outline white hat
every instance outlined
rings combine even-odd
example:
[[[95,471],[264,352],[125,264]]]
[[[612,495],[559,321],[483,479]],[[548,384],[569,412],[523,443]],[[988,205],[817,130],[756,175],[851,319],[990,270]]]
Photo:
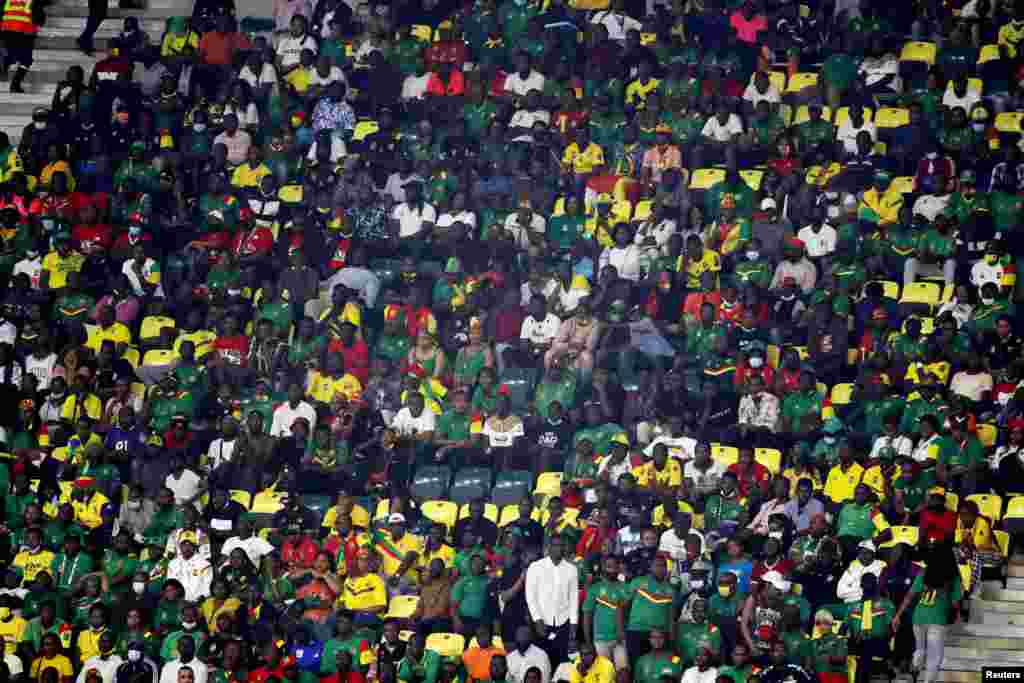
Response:
[[[774,198],[769,197],[765,197],[761,202],[760,209],[765,210],[773,209],[777,208],[777,203]]]
[[[404,515],[400,513],[391,513],[388,517],[388,525],[401,524],[406,524],[406,519]]]
[[[876,547],[873,542],[869,540],[866,540],[859,543],[858,546],[859,549],[866,549],[876,553]]]
[[[781,592],[788,593],[792,586],[791,582],[785,579],[782,574],[776,571],[769,571],[761,576],[761,582],[771,585]]]

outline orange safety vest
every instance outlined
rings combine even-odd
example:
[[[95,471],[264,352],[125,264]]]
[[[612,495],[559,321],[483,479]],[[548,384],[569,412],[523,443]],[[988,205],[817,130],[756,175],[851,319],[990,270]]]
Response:
[[[39,27],[33,23],[33,12],[32,8],[33,0],[7,0],[0,25],[0,30],[28,34],[37,34]]]

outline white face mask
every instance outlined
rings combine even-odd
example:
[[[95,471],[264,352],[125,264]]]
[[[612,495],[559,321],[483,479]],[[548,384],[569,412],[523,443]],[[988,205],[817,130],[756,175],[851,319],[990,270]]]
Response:
[[[191,630],[197,627],[197,622],[193,621],[182,621],[182,627],[186,630]]]
[[[690,589],[695,591],[703,589],[704,585],[704,580],[698,579],[694,579],[689,582]]]
[[[142,655],[141,651],[137,650],[129,650],[127,654],[129,662],[137,662],[142,659]]]
[[[133,509],[140,509],[143,501],[137,500],[128,500],[126,504],[128,508]]]
[[[759,252],[751,250],[746,252],[746,258],[750,261],[756,261],[759,256]]]
[[[200,133],[205,131],[207,127],[206,124],[201,123],[198,123],[194,124],[193,129],[196,132],[200,132]]]
[[[834,444],[836,441],[836,437],[832,436],[824,436],[824,441],[829,444]]]
[[[971,127],[976,131],[979,132],[983,131],[985,128],[985,124],[983,123],[973,123]]]
[[[145,591],[146,583],[141,581],[137,581],[132,583],[132,587],[133,591],[137,594],[141,594]]]
[[[763,366],[763,358],[756,356],[749,358],[749,363],[750,367],[755,368],[759,368]]]
[[[38,130],[40,130],[45,129],[46,125],[46,121],[38,121],[34,122],[34,127]]]
[[[781,531],[771,531],[767,534],[769,538],[774,538],[780,540],[782,540],[783,536],[783,532]]]
[[[994,298],[990,298],[982,297],[981,302],[986,305],[991,305],[993,304],[995,300]]]

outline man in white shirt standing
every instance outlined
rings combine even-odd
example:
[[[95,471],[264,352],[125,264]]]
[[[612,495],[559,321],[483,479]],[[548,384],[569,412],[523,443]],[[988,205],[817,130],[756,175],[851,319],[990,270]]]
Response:
[[[228,558],[232,551],[237,548],[243,550],[255,566],[260,566],[262,558],[274,550],[274,546],[266,540],[252,533],[252,524],[247,518],[241,517],[237,525],[237,535],[227,539],[221,549],[221,555]]]
[[[113,651],[116,645],[116,639],[112,630],[106,630],[100,636],[98,645],[100,654],[87,659],[77,677],[76,683],[84,683],[89,672],[94,670],[99,674],[103,683],[114,683],[117,670],[125,661]]]
[[[626,43],[627,35],[630,31],[639,31],[643,29],[640,22],[625,13],[623,0],[613,0],[611,8],[607,10],[597,11],[591,19],[591,23],[604,26],[608,33],[608,38],[622,45]]]
[[[401,437],[406,438],[421,440],[427,435],[432,435],[435,430],[436,422],[436,417],[433,411],[426,408],[424,397],[417,391],[409,394],[404,407],[400,409],[395,416],[391,426]]]
[[[548,654],[550,661],[560,663],[567,660],[569,652],[575,650],[575,636],[577,628],[579,611],[579,594],[578,571],[573,564],[564,559],[565,540],[557,535],[549,541],[547,556],[532,563],[527,570],[525,587],[528,610],[542,649]]]
[[[196,544],[189,539],[184,539],[178,544],[182,554],[170,561],[167,568],[167,579],[175,579],[182,583],[185,593],[185,600],[191,602],[197,602],[210,595],[210,591],[213,575],[213,569],[208,560],[196,552]],[[200,680],[196,675],[196,683]],[[180,648],[179,640],[179,652],[183,652]]]
[[[530,627],[524,625],[518,627],[515,634],[516,648],[510,651],[506,657],[508,668],[508,682],[513,683],[524,683],[526,672],[531,668],[536,667],[540,672],[540,683],[550,683],[552,671],[550,660],[546,652],[534,643],[533,633]]]
[[[315,425],[317,421],[316,412],[312,405],[303,400],[303,390],[300,384],[294,383],[288,387],[288,401],[274,410],[270,435],[277,438],[283,438],[291,435],[292,425],[298,417],[306,418],[309,425]]]

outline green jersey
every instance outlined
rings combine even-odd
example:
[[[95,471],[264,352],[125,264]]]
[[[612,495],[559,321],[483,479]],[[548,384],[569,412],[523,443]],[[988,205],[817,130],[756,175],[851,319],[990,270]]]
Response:
[[[592,614],[593,624],[593,640],[599,642],[615,641],[619,639],[618,625],[620,612],[628,607],[629,599],[629,588],[622,581],[611,581],[605,580],[591,586],[587,592],[587,596],[582,607],[583,613]]]
[[[866,638],[887,638],[896,609],[892,601],[886,598],[874,598],[876,599],[862,601],[850,607],[846,619],[849,633],[854,636],[862,636]]]
[[[661,683],[662,677],[669,676],[673,681],[681,679],[683,671],[683,666],[681,657],[675,655],[670,652],[666,652],[659,655],[649,653],[640,657],[636,663],[633,679],[635,683]]]
[[[632,580],[628,586],[631,597],[629,616],[626,626],[628,631],[650,631],[656,629],[670,631],[673,609],[677,595],[674,587],[668,582],[659,582],[652,576],[643,576]]]
[[[963,599],[962,583],[959,574],[955,576],[950,586],[935,591],[924,586],[924,573],[920,573],[915,579],[910,592],[918,596],[918,600],[913,613],[913,622],[914,626],[923,625],[950,625],[950,613],[954,605]]]

